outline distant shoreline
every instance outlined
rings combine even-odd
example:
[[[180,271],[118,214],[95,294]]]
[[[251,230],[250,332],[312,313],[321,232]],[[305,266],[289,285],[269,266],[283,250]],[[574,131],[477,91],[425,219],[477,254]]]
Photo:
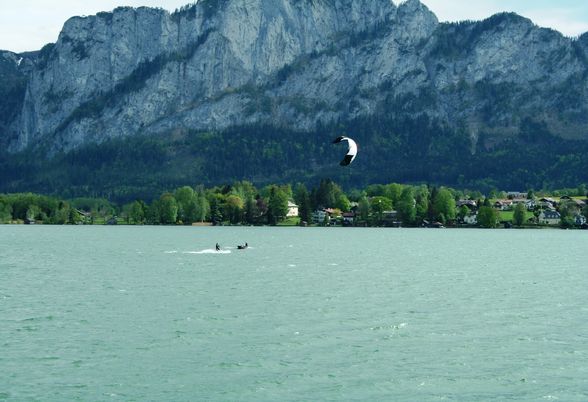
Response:
[[[215,225],[211,222],[199,222],[188,225],[176,224],[135,224],[120,222],[114,224],[96,223],[92,224],[88,223],[82,224],[59,224],[38,222],[34,223],[27,223],[20,221],[18,222],[0,223],[0,227],[3,226],[67,226],[74,227],[87,226],[110,227],[186,227],[201,228],[205,227],[214,228],[220,227],[235,228],[267,227],[278,228],[292,228],[311,229],[315,228],[336,229],[415,229],[442,230],[457,230],[461,229],[468,230],[476,229],[485,230],[491,229],[498,230],[588,230],[588,227],[580,228],[582,227],[563,228],[557,225],[529,225],[506,227],[503,225],[493,228],[485,228],[480,226],[470,225],[464,225],[437,227],[409,226],[351,226],[333,225],[329,226],[319,225],[306,225],[306,226],[291,224],[267,225],[252,225],[230,224]]]

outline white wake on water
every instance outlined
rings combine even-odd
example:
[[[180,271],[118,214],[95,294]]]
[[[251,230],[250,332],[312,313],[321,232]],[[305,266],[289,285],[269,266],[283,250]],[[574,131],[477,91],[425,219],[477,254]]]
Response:
[[[231,250],[220,250],[218,251],[214,249],[204,249],[206,250],[194,251],[185,251],[181,253],[186,254],[230,254],[231,252]]]
[[[186,254],[229,254],[232,252],[229,250],[224,249],[218,251],[214,249],[203,249],[205,250],[195,251],[181,251],[181,252],[177,250],[164,251],[165,254],[175,254],[179,253]]]

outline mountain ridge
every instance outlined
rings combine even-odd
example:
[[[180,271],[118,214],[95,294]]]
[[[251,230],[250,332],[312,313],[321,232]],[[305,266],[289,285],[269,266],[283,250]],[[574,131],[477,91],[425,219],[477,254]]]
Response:
[[[296,146],[306,134],[320,139],[319,132],[336,133],[338,125],[352,128],[356,121],[374,131],[375,121],[380,121],[379,137],[361,147],[371,153],[380,141],[389,145],[381,151],[396,152],[390,145],[401,142],[406,146],[417,146],[419,133],[405,132],[406,121],[428,120],[425,131],[441,126],[448,136],[443,140],[431,132],[423,158],[448,152],[450,141],[466,142],[455,147],[470,154],[489,152],[507,142],[556,137],[563,141],[588,140],[588,34],[572,39],[550,29],[537,27],[531,20],[512,13],[500,13],[481,21],[442,23],[420,0],[410,0],[396,5],[390,1],[312,0],[248,0],[241,2],[206,0],[170,13],[161,9],[123,7],[88,17],[70,17],[56,42],[28,55],[0,52],[0,92],[17,95],[0,99],[0,144],[13,155],[31,151],[48,160],[92,144],[135,138],[193,137],[205,132],[249,132],[248,126],[287,132]],[[357,133],[363,139],[372,139],[373,133]],[[528,133],[528,127],[539,127],[537,135]],[[213,161],[202,162],[201,174]],[[7,82],[20,82],[12,88]]]

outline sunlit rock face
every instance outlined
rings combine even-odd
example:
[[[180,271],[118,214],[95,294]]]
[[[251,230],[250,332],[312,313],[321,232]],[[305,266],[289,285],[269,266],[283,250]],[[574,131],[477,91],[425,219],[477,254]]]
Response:
[[[114,137],[149,135],[176,130],[218,130],[241,125],[264,124],[311,132],[317,125],[381,114],[416,116],[424,114],[472,131],[472,139],[481,128],[511,135],[524,117],[539,118],[563,136],[587,138],[587,40],[584,36],[574,40],[534,25],[531,21],[513,14],[500,14],[483,21],[443,25],[419,0],[409,0],[396,6],[389,0],[204,0],[173,13],[154,8],[123,8],[89,17],[74,17],[67,21],[55,44],[48,45],[39,52],[22,55],[6,52],[0,53],[0,76],[20,77],[22,84],[11,89],[15,94],[10,104],[0,100],[4,113],[1,124],[0,143],[13,153],[37,145],[52,153],[69,150],[84,144]],[[0,89],[9,81],[0,79]]]

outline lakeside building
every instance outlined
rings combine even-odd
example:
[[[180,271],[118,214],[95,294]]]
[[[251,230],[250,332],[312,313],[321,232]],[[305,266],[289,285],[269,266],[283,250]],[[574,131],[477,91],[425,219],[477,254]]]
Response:
[[[312,214],[312,222],[315,224],[321,224],[325,222],[325,218],[327,217],[327,212],[323,209],[317,209],[319,210],[315,210]]]
[[[539,223],[550,225],[559,225],[561,220],[561,216],[560,213],[554,210],[545,210],[540,213],[539,218]]]
[[[297,217],[299,214],[299,206],[294,203],[290,201],[288,201],[288,211],[286,216],[289,217]]]
[[[355,217],[355,213],[351,212],[347,212],[342,214],[343,221],[343,225],[346,226],[352,226],[354,222]]]
[[[477,213],[473,213],[465,216],[464,215],[463,221],[465,224],[472,225],[477,225],[478,221],[477,222],[477,217],[478,217]]]

